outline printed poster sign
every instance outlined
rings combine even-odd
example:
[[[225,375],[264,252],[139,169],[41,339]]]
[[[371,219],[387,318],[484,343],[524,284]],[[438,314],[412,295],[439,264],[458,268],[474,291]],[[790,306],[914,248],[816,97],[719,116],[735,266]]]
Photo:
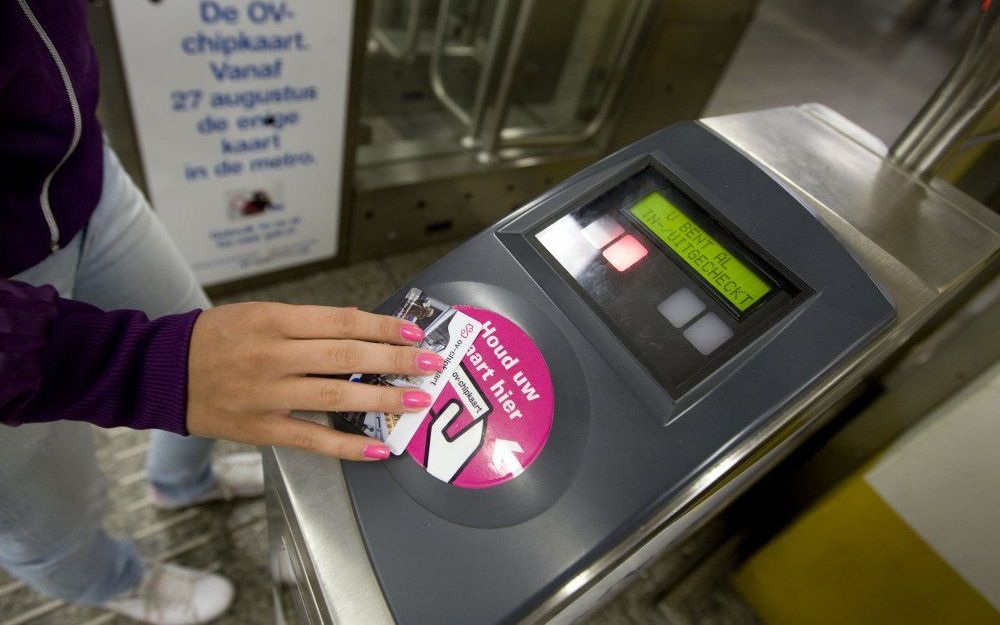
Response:
[[[544,448],[551,429],[554,411],[553,387],[547,364],[531,338],[513,322],[498,313],[474,307],[460,305],[454,307],[482,323],[481,331],[458,367],[451,372],[450,384],[442,391],[407,447],[407,452],[430,473],[439,479],[459,487],[478,489],[496,486],[515,478],[527,470]]]
[[[348,96],[353,2],[230,0],[171,1],[115,0],[111,1],[151,203],[202,283],[208,285],[329,257],[337,253],[346,104]]]

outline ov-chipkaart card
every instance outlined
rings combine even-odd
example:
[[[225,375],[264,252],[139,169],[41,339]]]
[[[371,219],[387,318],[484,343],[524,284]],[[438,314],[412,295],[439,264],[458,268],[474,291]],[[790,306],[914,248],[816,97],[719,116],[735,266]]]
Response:
[[[351,379],[363,383],[413,387],[431,395],[431,406],[445,387],[464,356],[481,330],[481,323],[462,312],[432,298],[417,288],[411,288],[395,315],[419,326],[425,333],[424,339],[416,346],[438,353],[444,360],[444,369],[430,376],[416,376],[412,377],[395,375],[355,374]],[[378,412],[354,412],[343,415],[346,420],[367,435],[380,439],[387,444],[395,456],[403,452],[429,411],[429,407],[416,412],[397,414]]]

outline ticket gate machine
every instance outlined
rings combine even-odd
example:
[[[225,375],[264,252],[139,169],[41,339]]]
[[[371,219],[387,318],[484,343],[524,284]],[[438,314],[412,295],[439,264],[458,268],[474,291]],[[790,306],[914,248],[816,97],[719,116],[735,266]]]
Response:
[[[804,105],[673,125],[614,154],[568,179],[428,268],[411,283],[441,300],[494,313],[525,334],[544,362],[532,372],[532,389],[552,392],[552,410],[541,440],[512,440],[486,434],[476,452],[498,479],[479,484],[457,477],[448,484],[428,474],[432,433],[386,463],[344,463],[283,448],[266,451],[271,549],[293,583],[275,591],[287,621],[315,623],[467,623],[572,622],[596,606],[657,554],[679,543],[819,426],[860,381],[900,348],[979,274],[994,267],[1000,247],[1000,218],[947,186],[925,184],[885,160],[881,145],[829,109]],[[495,388],[494,369],[474,360],[462,365],[472,404],[484,404],[486,430],[505,431],[515,408],[503,409],[508,398],[528,405],[524,371]],[[481,360],[500,347],[501,321],[491,343],[476,341]],[[506,363],[523,357],[507,345]],[[379,310],[391,312],[399,293]]]

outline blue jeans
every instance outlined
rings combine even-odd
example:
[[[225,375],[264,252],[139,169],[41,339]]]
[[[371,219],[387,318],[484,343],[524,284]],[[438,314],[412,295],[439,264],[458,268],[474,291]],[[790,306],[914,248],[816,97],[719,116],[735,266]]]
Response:
[[[44,594],[68,601],[100,603],[134,587],[143,576],[143,565],[130,541],[111,539],[101,526],[106,506],[106,483],[96,464],[91,426],[85,423],[69,421],[0,428],[0,566]],[[106,147],[102,197],[87,227],[66,247],[13,279],[33,284],[51,284],[65,297],[87,302],[104,309],[140,309],[152,318],[210,306],[207,298],[161,224],[112,151]],[[146,465],[150,482],[162,496],[178,503],[192,500],[215,486],[210,464],[213,440],[153,431]]]

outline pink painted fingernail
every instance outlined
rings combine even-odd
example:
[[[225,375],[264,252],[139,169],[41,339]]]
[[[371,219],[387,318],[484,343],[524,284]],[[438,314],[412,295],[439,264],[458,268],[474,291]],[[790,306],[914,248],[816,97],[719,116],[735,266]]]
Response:
[[[402,402],[404,406],[412,408],[421,408],[429,406],[431,403],[431,398],[429,394],[421,391],[408,391],[403,393],[402,398]]]
[[[421,353],[416,356],[416,364],[418,368],[424,371],[440,371],[444,366],[444,359],[440,356],[434,353],[428,352]]]
[[[420,342],[424,337],[424,333],[422,329],[416,325],[412,324],[404,324],[401,328],[400,333],[403,339],[413,342]]]
[[[382,445],[367,445],[363,451],[363,455],[367,458],[375,460],[384,460],[389,457],[390,453],[388,446]]]

